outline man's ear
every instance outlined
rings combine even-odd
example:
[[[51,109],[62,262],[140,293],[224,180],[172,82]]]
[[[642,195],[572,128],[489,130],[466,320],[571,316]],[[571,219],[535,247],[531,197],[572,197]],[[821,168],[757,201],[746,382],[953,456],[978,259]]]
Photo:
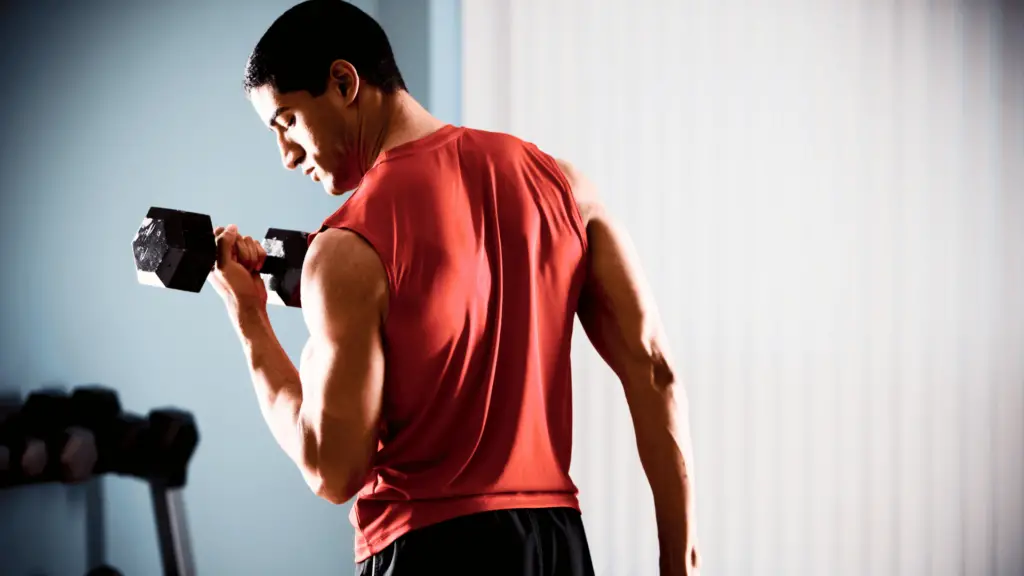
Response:
[[[354,101],[359,88],[359,78],[354,68],[349,62],[342,60],[333,61],[330,71],[331,80],[336,84],[337,89],[342,97],[346,104],[348,104]]]

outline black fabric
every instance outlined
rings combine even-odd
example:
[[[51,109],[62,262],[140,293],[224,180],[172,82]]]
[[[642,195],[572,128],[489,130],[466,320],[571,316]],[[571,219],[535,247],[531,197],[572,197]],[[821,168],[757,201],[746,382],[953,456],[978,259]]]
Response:
[[[506,576],[594,576],[594,570],[580,512],[570,508],[546,508],[542,509],[516,509],[477,513],[408,532],[376,555],[358,564],[356,574],[360,576],[467,575]]]

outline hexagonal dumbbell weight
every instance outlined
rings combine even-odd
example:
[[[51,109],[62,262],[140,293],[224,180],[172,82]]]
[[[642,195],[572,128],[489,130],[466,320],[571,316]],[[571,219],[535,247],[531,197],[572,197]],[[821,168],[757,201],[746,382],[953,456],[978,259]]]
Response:
[[[192,292],[199,292],[216,263],[216,246],[212,221],[209,215],[164,208],[151,207],[132,241],[138,279],[141,284]],[[300,290],[301,271],[308,244],[308,233],[303,232],[270,228],[261,244],[268,253],[260,273],[267,287],[268,303],[296,307],[301,307]]]
[[[29,436],[42,440],[45,444],[48,457],[47,462],[39,480],[44,481],[59,481],[72,483],[84,481],[92,475],[98,456],[95,435],[91,430],[83,426],[76,420],[72,399],[65,391],[58,389],[43,389],[30,393],[19,414],[24,418],[25,430]]]

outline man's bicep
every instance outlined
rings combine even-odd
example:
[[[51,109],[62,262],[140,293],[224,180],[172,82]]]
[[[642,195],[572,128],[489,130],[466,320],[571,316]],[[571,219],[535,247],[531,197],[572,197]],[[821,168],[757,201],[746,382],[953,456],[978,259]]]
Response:
[[[383,378],[383,348],[381,340],[382,307],[386,302],[386,277],[379,259],[373,249],[357,234],[344,230],[328,230],[321,234],[310,247],[302,277],[303,313],[311,336],[305,353],[315,382],[323,382],[324,409],[331,411],[349,406],[358,397],[379,393]]]
[[[380,414],[384,374],[384,356],[381,329],[383,308],[387,299],[386,276],[375,251],[355,233],[341,230],[330,230],[321,234],[311,246],[303,272],[302,285],[303,311],[310,334],[300,367],[303,383],[303,409],[315,412],[325,427],[338,427],[331,435],[372,446]]]
[[[651,348],[657,335],[657,314],[637,256],[627,232],[606,215],[591,219],[587,227],[588,245],[588,273],[582,292],[579,310],[580,321],[593,345],[614,370],[621,375],[634,364],[648,362],[652,352]]]
[[[324,331],[312,331],[303,353],[300,371],[303,387],[303,398],[304,408],[321,412],[324,417],[357,421],[368,427],[375,426],[375,421],[379,416],[384,371],[383,349],[379,334],[365,326],[359,326],[357,318],[352,318],[353,326],[347,329],[343,337]]]

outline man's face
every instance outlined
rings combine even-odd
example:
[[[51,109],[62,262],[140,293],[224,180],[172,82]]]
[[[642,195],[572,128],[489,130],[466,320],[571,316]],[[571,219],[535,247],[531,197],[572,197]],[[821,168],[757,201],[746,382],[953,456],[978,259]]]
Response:
[[[297,169],[323,185],[326,192],[333,195],[340,195],[356,187],[362,175],[358,145],[358,115],[356,109],[338,88],[338,83],[332,80],[324,94],[314,97],[307,91],[299,91],[281,94],[266,85],[250,92],[251,101],[261,119],[275,135],[285,167],[290,170]]]

